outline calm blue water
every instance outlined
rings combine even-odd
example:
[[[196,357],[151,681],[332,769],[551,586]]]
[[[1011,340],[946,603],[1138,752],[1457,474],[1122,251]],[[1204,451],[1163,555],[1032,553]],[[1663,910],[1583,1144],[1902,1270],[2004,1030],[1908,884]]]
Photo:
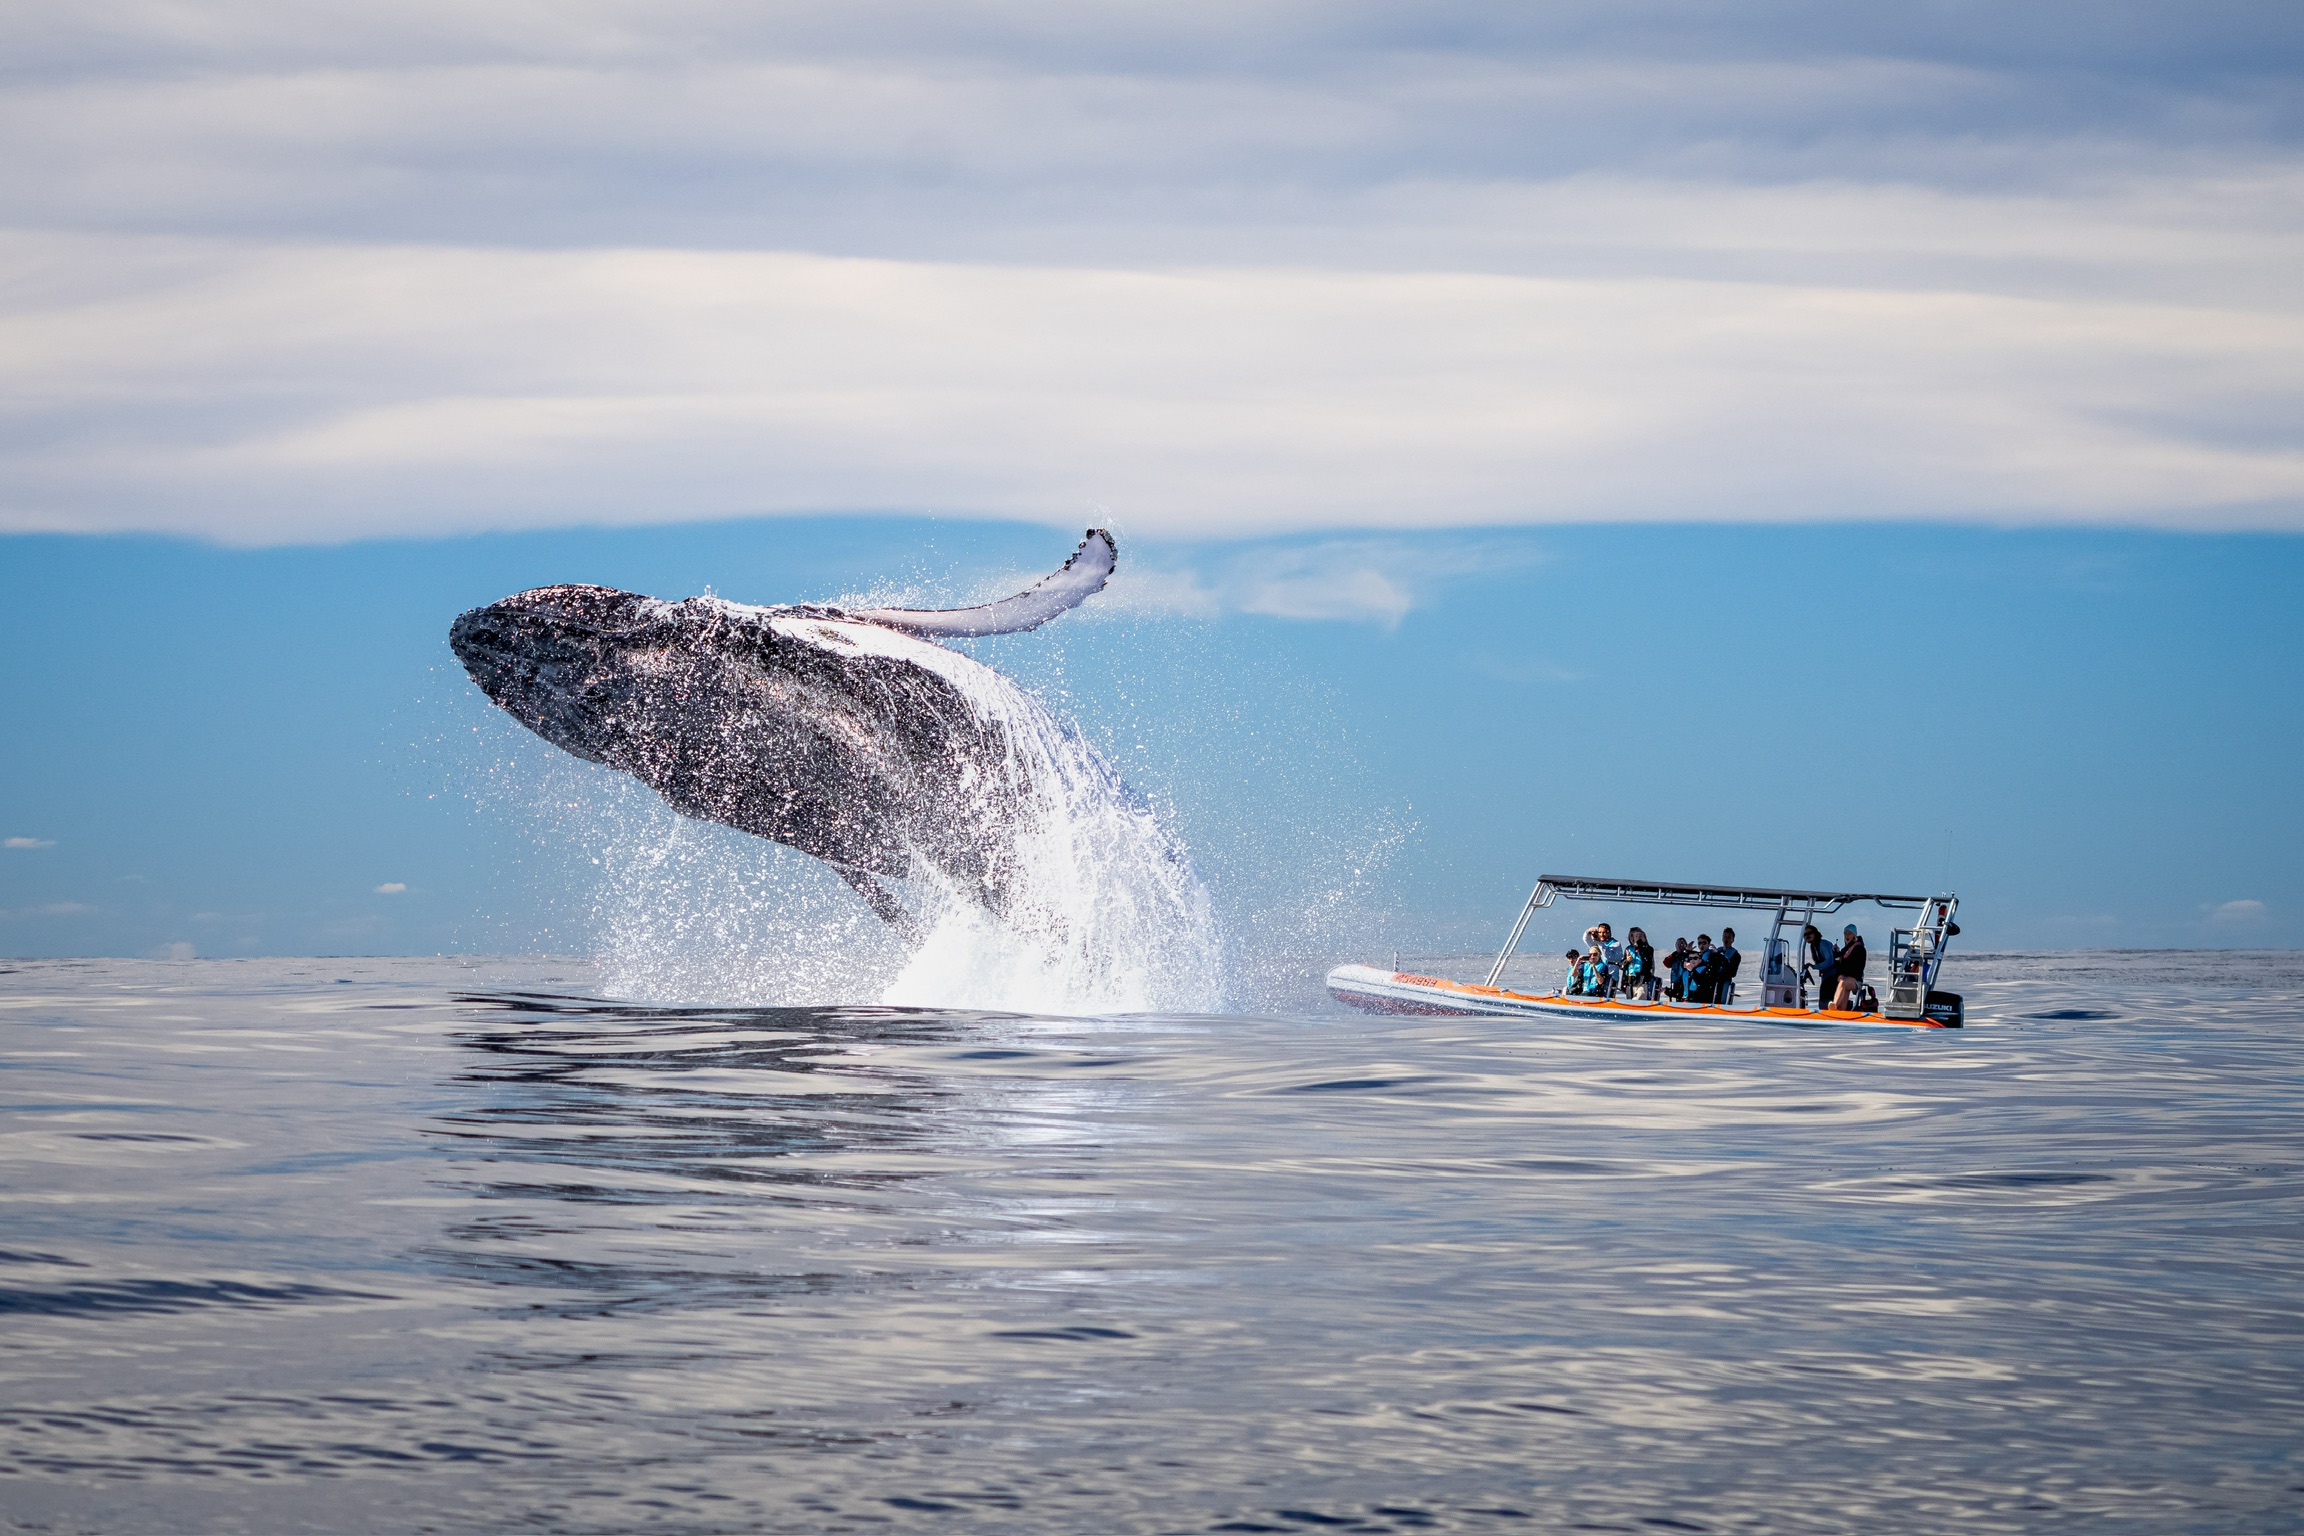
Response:
[[[35,962],[0,968],[6,1101],[0,1125],[0,1526],[36,1531],[2034,1531],[2243,1532],[2304,1530],[2304,955],[1954,957],[1974,1026],[1962,1033],[1302,1017],[1074,1021],[888,1010],[662,1011],[593,1000],[583,968],[534,962]]]

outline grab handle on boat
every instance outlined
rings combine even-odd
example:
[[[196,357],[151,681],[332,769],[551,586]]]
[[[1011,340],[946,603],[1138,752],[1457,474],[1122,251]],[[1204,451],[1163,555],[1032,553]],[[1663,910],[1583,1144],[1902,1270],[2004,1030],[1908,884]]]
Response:
[[[1535,910],[1546,903],[1551,891],[1548,882],[1540,880],[1530,894],[1507,939],[1485,979],[1484,986],[1496,987],[1507,963],[1518,946]]]

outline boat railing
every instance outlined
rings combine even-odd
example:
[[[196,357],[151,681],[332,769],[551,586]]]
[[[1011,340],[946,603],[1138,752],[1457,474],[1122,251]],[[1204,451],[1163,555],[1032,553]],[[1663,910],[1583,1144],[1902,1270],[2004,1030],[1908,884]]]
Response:
[[[1922,896],[1867,892],[1839,892],[1625,880],[1549,874],[1540,876],[1485,978],[1484,986],[1496,987],[1536,911],[1560,899],[1772,912],[1772,925],[1762,949],[1762,1008],[1795,1008],[1803,1005],[1806,967],[1787,929],[1796,937],[1817,917],[1859,902],[1918,913],[1911,928],[1890,929],[1889,986],[1881,1011],[1890,1018],[1919,1019],[1925,1014],[1945,948],[1958,929],[1952,918],[1958,903],[1953,895]]]
[[[1887,993],[1883,1005],[1884,1016],[1916,1020],[1925,1014],[1948,941],[1959,930],[1952,919],[1958,905],[1955,897],[1945,896],[1930,899],[1912,928],[1891,930]]]

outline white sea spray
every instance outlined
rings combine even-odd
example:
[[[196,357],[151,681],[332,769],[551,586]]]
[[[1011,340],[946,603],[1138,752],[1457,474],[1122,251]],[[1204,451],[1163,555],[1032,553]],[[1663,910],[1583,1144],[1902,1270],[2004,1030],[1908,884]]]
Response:
[[[532,780],[541,840],[584,846],[594,874],[581,923],[609,994],[641,1002],[758,1005],[873,1002],[1082,1015],[1215,1010],[1225,1002],[1223,951],[1211,902],[1186,848],[1155,805],[1132,792],[1094,747],[1029,693],[969,656],[880,627],[776,617],[785,639],[901,660],[937,673],[957,690],[1006,757],[1007,778],[1025,791],[1002,821],[1015,863],[999,915],[919,862],[920,878],[886,882],[914,919],[908,933],[881,923],[827,865],[759,838],[681,816],[628,778],[554,753],[555,767]]]

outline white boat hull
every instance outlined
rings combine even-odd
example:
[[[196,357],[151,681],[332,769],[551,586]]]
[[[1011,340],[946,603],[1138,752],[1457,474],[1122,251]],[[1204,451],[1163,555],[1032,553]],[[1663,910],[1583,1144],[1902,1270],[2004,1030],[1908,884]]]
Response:
[[[1946,1027],[1929,1020],[1902,1021],[1864,1013],[1690,1004],[1662,1000],[1650,1002],[1525,993],[1348,963],[1334,968],[1326,978],[1328,990],[1338,1001],[1367,1012],[1441,1016],[1533,1016],[1549,1018],[1640,1020],[1671,1018],[1730,1020],[1793,1026]]]

